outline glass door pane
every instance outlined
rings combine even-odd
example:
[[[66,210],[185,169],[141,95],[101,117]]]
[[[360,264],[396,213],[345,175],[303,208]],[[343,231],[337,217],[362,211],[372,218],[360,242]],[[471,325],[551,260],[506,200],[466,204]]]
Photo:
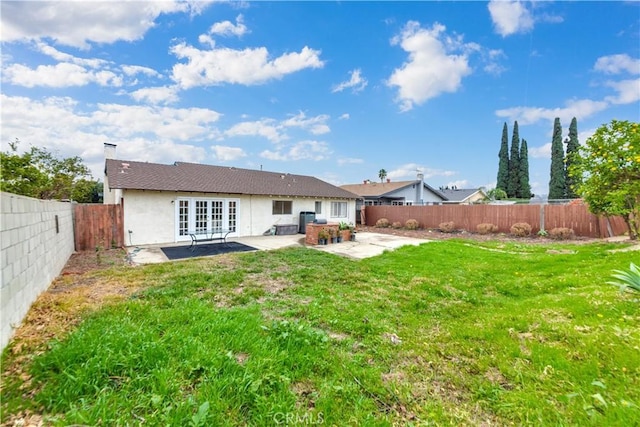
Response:
[[[223,210],[224,202],[221,200],[211,200],[211,205],[212,229],[214,230],[223,228]]]
[[[228,228],[231,232],[235,232],[236,231],[237,221],[237,202],[235,201],[229,201],[228,204]]]
[[[203,233],[208,231],[209,216],[208,211],[208,201],[204,200],[195,200],[195,225],[194,230],[198,233]]]
[[[179,200],[178,222],[179,234],[180,236],[184,236],[188,235],[189,227],[189,200]]]

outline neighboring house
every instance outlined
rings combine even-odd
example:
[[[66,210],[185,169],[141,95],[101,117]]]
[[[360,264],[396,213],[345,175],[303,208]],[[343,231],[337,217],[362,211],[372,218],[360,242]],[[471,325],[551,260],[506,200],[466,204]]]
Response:
[[[356,204],[356,218],[360,218],[361,206],[380,205],[396,205],[400,206],[415,205],[452,204],[468,204],[477,202],[485,198],[485,193],[480,189],[472,189],[438,190],[425,183],[422,174],[418,174],[417,180],[392,182],[388,179],[382,183],[365,181],[361,184],[342,185],[340,188],[360,196]]]
[[[482,189],[456,189],[440,189],[439,192],[446,198],[442,203],[451,204],[467,204],[478,203],[482,201],[486,198],[486,195]]]
[[[185,241],[190,241],[189,232],[222,228],[232,230],[229,237],[262,235],[273,226],[294,224],[299,227],[300,212],[314,212],[316,217],[332,222],[355,222],[355,205],[356,195],[314,177],[210,165],[177,162],[171,165],[119,160],[115,159],[115,144],[105,144],[105,155],[104,204],[123,204],[125,241],[129,245],[155,244]]]
[[[355,194],[361,197],[359,205],[407,205],[438,204],[445,200],[444,196],[437,190],[424,183],[421,179],[409,181],[401,181],[393,182],[389,179],[385,182],[377,182],[365,181],[361,184],[356,184],[342,185],[340,188]]]

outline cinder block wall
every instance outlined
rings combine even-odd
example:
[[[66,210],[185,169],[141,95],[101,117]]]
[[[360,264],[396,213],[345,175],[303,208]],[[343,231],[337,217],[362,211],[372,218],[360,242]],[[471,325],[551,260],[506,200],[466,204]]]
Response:
[[[14,332],[27,313],[31,305],[60,273],[74,250],[73,207],[71,203],[40,200],[8,193],[0,192],[0,237],[1,253],[0,334],[0,349],[5,348]]]

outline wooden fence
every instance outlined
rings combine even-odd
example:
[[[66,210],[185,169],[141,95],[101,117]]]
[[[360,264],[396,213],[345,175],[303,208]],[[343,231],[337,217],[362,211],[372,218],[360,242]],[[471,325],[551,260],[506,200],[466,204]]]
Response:
[[[105,248],[124,247],[123,205],[79,204],[75,206],[74,215],[75,251],[93,250],[99,247]]]
[[[386,218],[390,223],[399,222],[404,225],[408,219],[414,219],[418,221],[421,228],[437,228],[441,223],[453,221],[457,229],[462,229],[473,232],[477,231],[477,225],[483,223],[491,223],[497,226],[499,232],[509,233],[512,225],[519,222],[524,222],[532,225],[532,233],[536,233],[542,229],[549,231],[555,228],[564,227],[573,229],[577,236],[590,237],[605,237],[623,235],[628,231],[626,224],[622,217],[599,217],[589,212],[586,205],[541,205],[516,204],[512,205],[440,205],[418,206],[365,206],[365,223],[369,226],[374,226],[379,218]]]

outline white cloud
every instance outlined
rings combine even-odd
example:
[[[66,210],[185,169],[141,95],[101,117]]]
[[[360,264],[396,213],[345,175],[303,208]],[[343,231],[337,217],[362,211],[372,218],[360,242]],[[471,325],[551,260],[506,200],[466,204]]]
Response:
[[[493,0],[489,2],[488,7],[496,32],[504,37],[518,33],[525,33],[534,28],[534,19],[530,12],[525,6],[523,2],[518,1]]]
[[[43,42],[37,42],[34,46],[35,49],[41,53],[48,56],[57,61],[62,62],[71,63],[85,67],[96,69],[97,68],[104,67],[109,65],[109,61],[96,58],[80,58],[61,51]]]
[[[45,148],[64,157],[80,156],[96,178],[101,178],[104,166],[103,147],[104,142],[118,144],[118,158],[132,160],[170,163],[177,161],[202,162],[207,153],[203,148],[182,141],[205,140],[214,137],[217,131],[213,125],[219,116],[215,111],[200,109],[175,109],[125,106],[116,104],[100,105],[97,110],[82,110],[78,102],[68,97],[50,97],[37,101],[24,97],[16,97],[0,94],[3,134],[8,139],[20,138],[23,150],[32,145]]]
[[[364,160],[360,158],[340,158],[338,159],[338,163],[339,165],[356,164],[360,164],[364,163]]]
[[[507,68],[497,62],[501,59],[506,57],[504,51],[499,49],[487,49],[485,50],[481,50],[483,59],[486,64],[483,68],[484,71],[495,76],[501,75]]]
[[[138,74],[142,74],[151,77],[158,77],[160,74],[156,70],[146,67],[135,65],[123,65],[121,68],[124,73],[128,76],[133,76]]]
[[[216,145],[215,145],[210,148],[213,150],[215,158],[220,161],[232,161],[247,156],[246,152],[242,148]]]
[[[640,74],[640,59],[635,59],[626,54],[618,54],[616,55],[604,56],[597,59],[593,70],[609,74],[617,74],[625,72],[631,74]]]
[[[416,163],[410,163],[402,165],[395,169],[387,172],[387,177],[394,180],[412,180],[417,179],[417,175],[420,171],[423,174],[425,179],[428,179],[437,176],[453,176],[457,172],[438,169],[435,169],[423,166]]]
[[[551,142],[550,142],[538,147],[528,147],[528,156],[532,158],[550,158],[551,156]]]
[[[286,133],[287,129],[297,128],[308,132],[314,135],[324,134],[330,132],[330,127],[325,123],[329,120],[329,115],[320,115],[312,117],[307,117],[303,111],[299,113],[279,122],[271,118],[267,118],[256,121],[248,121],[237,123],[228,130],[224,132],[225,136],[231,137],[244,136],[260,136],[266,138],[274,143],[279,143],[290,138]]]
[[[162,77],[157,71],[150,68],[137,65],[117,65],[112,62],[97,58],[82,58],[61,51],[43,42],[38,42],[29,47],[59,62],[53,65],[39,65],[34,69],[22,64],[12,64],[10,59],[3,62],[4,66],[2,70],[3,81],[14,85],[26,87],[56,87],[54,88],[85,86],[93,83],[101,86],[118,87],[125,85],[133,85],[138,83],[134,76],[142,74],[147,77]]]
[[[177,94],[178,89],[174,86],[163,86],[161,87],[154,87],[142,88],[134,91],[129,94],[133,99],[139,102],[144,102],[152,104],[168,104],[176,102],[180,99]]]
[[[454,181],[450,181],[445,185],[451,188],[455,187],[458,189],[464,189],[469,188],[470,185],[468,180],[458,180]]]
[[[180,59],[187,59],[186,63],[174,64],[172,77],[182,88],[187,89],[200,86],[209,86],[227,83],[249,85],[255,85],[264,83],[270,80],[280,79],[286,75],[308,68],[321,68],[325,64],[320,59],[320,52],[305,46],[300,52],[286,53],[274,59],[270,59],[267,49],[263,47],[253,49],[235,50],[227,48],[213,48],[209,50],[201,50],[183,43],[171,47],[170,51]]]
[[[367,80],[362,77],[360,69],[356,69],[351,71],[350,79],[339,84],[334,86],[332,90],[333,93],[342,91],[345,89],[351,88],[353,93],[361,92],[368,84]]]
[[[497,110],[495,114],[499,117],[508,118],[511,122],[516,120],[522,125],[532,124],[542,120],[546,120],[553,121],[556,117],[560,118],[562,122],[570,122],[573,117],[577,117],[583,119],[588,117],[607,108],[609,104],[604,101],[595,101],[586,99],[580,100],[571,100],[567,102],[565,107],[561,108],[522,107],[515,107],[507,109]]]
[[[225,36],[235,36],[239,37],[243,35],[248,32],[247,26],[243,24],[243,15],[241,14],[237,16],[235,25],[229,21],[220,22],[213,24],[209,31],[209,34]]]
[[[3,69],[3,80],[12,84],[31,88],[36,86],[57,87],[84,86],[91,83],[95,83],[101,86],[107,86],[118,87],[122,85],[123,81],[122,77],[111,71],[106,70],[92,71],[78,65],[70,63],[59,63],[55,65],[41,65],[34,69],[28,67],[20,64],[13,64],[9,65]]]
[[[401,111],[407,111],[445,92],[455,92],[460,88],[462,78],[471,73],[466,54],[456,55],[450,53],[455,50],[468,48],[468,45],[462,45],[455,39],[444,36],[445,27],[437,22],[431,29],[422,29],[418,22],[411,21],[406,24],[401,34],[392,39],[392,45],[399,44],[409,55],[408,61],[400,68],[395,69],[387,82],[387,86],[395,86],[399,89],[395,100],[400,104]]]
[[[229,129],[224,132],[225,136],[231,137],[246,136],[260,136],[265,138],[272,142],[277,143],[289,138],[283,133],[282,133],[274,119],[263,119],[258,121],[248,121],[237,123]]]
[[[308,118],[306,116],[303,112],[299,112],[298,114],[287,119],[282,122],[280,126],[287,127],[296,127],[310,131],[314,135],[324,134],[330,132],[330,127],[325,123],[329,120],[329,115],[319,115],[314,117]]]
[[[349,113],[343,113],[343,114],[339,116],[339,120],[349,120],[350,118],[350,117]]]
[[[135,135],[155,135],[160,138],[173,139],[184,141],[200,138],[209,138],[217,134],[217,131],[209,126],[219,120],[220,114],[212,110],[197,108],[189,108],[177,109],[165,107],[145,106],[131,106],[116,104],[98,104],[98,110],[92,113],[92,117],[96,122],[97,128],[107,133],[123,137]]]
[[[640,79],[634,79],[636,80],[610,81],[605,85],[612,88],[617,92],[617,96],[609,96],[604,99],[613,104],[631,104],[640,101]]]
[[[284,149],[284,147],[276,151],[265,150],[259,155],[262,157],[270,160],[285,161],[291,161],[306,160],[319,161],[327,159],[332,153],[326,142],[309,140],[310,141],[302,141]]]
[[[200,13],[210,2],[155,1],[151,2],[98,2],[94,1],[78,2],[52,2],[12,1],[2,3],[0,38],[4,42],[26,41],[50,38],[61,44],[86,49],[90,47],[89,42],[104,43],[113,43],[117,41],[131,41],[140,40],[149,29],[155,26],[155,21],[161,14],[180,13],[188,13],[192,15]]]

